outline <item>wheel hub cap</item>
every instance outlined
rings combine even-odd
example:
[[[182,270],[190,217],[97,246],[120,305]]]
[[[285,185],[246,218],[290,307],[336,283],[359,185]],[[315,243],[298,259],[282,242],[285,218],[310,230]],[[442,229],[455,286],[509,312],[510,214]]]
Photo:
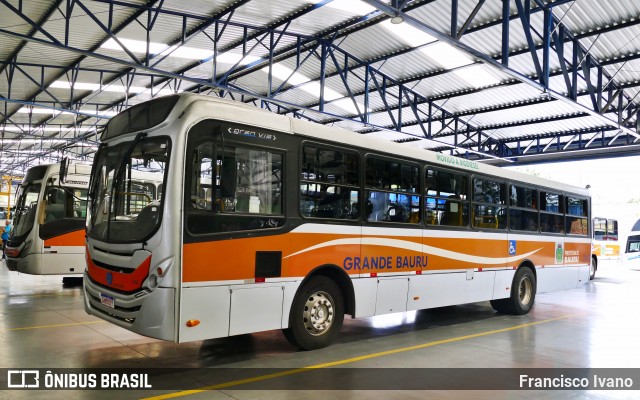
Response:
[[[334,320],[334,306],[333,299],[325,292],[319,291],[312,294],[306,301],[303,316],[305,327],[309,333],[315,336],[321,335],[327,332],[331,326]]]

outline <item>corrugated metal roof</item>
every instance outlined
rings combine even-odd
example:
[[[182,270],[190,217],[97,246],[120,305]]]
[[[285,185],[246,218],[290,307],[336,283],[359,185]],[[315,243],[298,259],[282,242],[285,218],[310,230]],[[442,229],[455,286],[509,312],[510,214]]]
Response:
[[[510,21],[509,51],[523,53],[509,58],[509,70],[484,64],[447,70],[450,57],[427,55],[441,43],[423,44],[415,49],[417,36],[395,36],[387,15],[355,0],[335,0],[313,5],[311,0],[280,2],[265,0],[204,2],[195,0],[168,0],[153,3],[151,13],[121,27],[116,36],[121,39],[145,41],[147,16],[156,19],[148,38],[155,43],[166,44],[182,40],[183,24],[187,33],[207,23],[207,27],[186,38],[185,46],[200,54],[200,59],[177,57],[180,51],[165,57],[152,55],[150,66],[158,71],[149,73],[142,64],[135,73],[119,77],[131,69],[124,62],[136,62],[123,52],[100,47],[110,36],[76,3],[70,23],[69,45],[84,51],[98,47],[97,53],[111,58],[82,57],[76,52],[30,42],[20,50],[16,61],[22,64],[12,75],[10,99],[52,107],[97,111],[122,109],[124,102],[129,106],[150,98],[150,91],[128,94],[114,89],[128,83],[137,90],[153,87],[153,93],[196,89],[194,82],[167,80],[167,75],[177,74],[213,83],[233,67],[232,57],[248,56],[223,83],[235,90],[262,98],[273,92],[276,100],[303,111],[317,120],[391,140],[413,139],[404,145],[437,148],[456,142],[452,114],[459,118],[459,132],[482,130],[495,140],[510,141],[548,135],[565,134],[568,141],[572,132],[606,130],[605,137],[615,136],[618,101],[610,101],[617,92],[604,90],[601,96],[591,95],[582,68],[575,83],[569,75],[569,87],[562,73],[563,62],[551,51],[549,94],[538,84],[517,83],[518,75],[539,79],[532,54],[526,50],[528,42],[519,16]],[[554,16],[579,38],[582,48],[604,65],[603,86],[624,87],[622,108],[634,110],[621,116],[630,127],[635,121],[636,104],[640,104],[640,30],[640,3],[627,0],[581,0],[553,6]],[[460,42],[499,62],[502,49],[502,0],[485,0]],[[407,14],[445,35],[451,34],[451,2],[447,0],[415,0],[404,3],[411,9]],[[138,9],[118,2],[110,16],[108,2],[82,2],[102,24],[117,27],[147,7],[145,0],[128,1]],[[0,110],[17,123],[73,124],[85,117],[14,114],[23,104],[6,102]],[[306,39],[323,32],[322,44],[336,52],[325,60],[325,99],[324,114],[318,112],[322,49],[313,39],[309,46]],[[66,24],[63,8],[42,24],[42,30],[64,43]],[[26,35],[32,28],[12,11],[0,12],[0,26],[13,32]],[[54,81],[73,82],[77,60],[82,58],[76,78],[79,83],[103,84],[103,91],[75,88],[73,95],[67,88],[45,87]],[[51,6],[50,0],[22,1],[24,15],[38,22]],[[0,60],[6,62],[22,41],[7,35],[0,42]],[[458,30],[479,3],[475,0],[458,0]],[[530,14],[534,44],[540,46],[544,12]],[[438,141],[429,141],[417,120],[429,120],[429,101],[435,106],[431,131]],[[549,99],[561,94],[569,96],[574,84],[579,95],[575,103]],[[602,108],[609,103],[606,116],[611,122],[592,115],[595,98]],[[9,97],[8,73],[0,74],[0,96]],[[365,125],[356,114],[349,92],[355,95],[356,106],[369,114]],[[566,63],[572,64],[573,45],[567,41],[563,46]],[[269,87],[268,68],[270,55],[274,55],[276,72]],[[212,16],[223,14],[232,18],[220,20],[217,32]],[[63,66],[69,71],[62,76],[63,69],[39,68],[43,64]],[[214,74],[213,53],[214,41],[219,52]],[[400,133],[390,128],[400,119],[403,125]],[[144,59],[144,50],[134,49],[136,60]],[[597,68],[591,71],[592,86],[597,85]],[[406,102],[418,98],[417,113]],[[510,3],[511,16],[519,13],[514,1]],[[105,122],[89,118],[82,122],[101,125]],[[538,61],[543,62],[544,50],[535,51]],[[281,82],[293,71],[297,72],[286,85]],[[400,95],[397,81],[410,91]],[[378,72],[366,75],[366,63]],[[50,40],[42,31],[33,37]],[[492,84],[482,83],[481,75],[491,79]],[[404,109],[398,112],[401,95]],[[347,88],[338,71],[347,79]],[[468,62],[480,61],[472,55]],[[592,33],[603,28],[601,35]],[[616,83],[608,84],[610,76]]]

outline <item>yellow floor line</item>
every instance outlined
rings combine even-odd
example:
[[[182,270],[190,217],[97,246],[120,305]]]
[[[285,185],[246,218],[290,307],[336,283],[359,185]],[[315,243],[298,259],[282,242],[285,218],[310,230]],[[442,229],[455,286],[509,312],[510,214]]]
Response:
[[[331,367],[360,361],[430,347],[465,340],[516,330],[568,318],[576,314],[572,314],[540,321],[522,324],[506,328],[489,331],[446,339],[434,341],[412,346],[388,350],[326,363],[312,365],[302,368],[298,368],[275,373],[258,376],[250,378],[226,382],[201,388],[177,392],[146,398],[142,400],[159,400],[180,397],[212,390],[217,390],[249,383],[257,382],[300,373],[313,369],[317,369]]]
[[[63,324],[57,324],[38,326],[22,327],[16,328],[12,328],[6,329],[9,331],[28,330],[35,329],[39,329],[52,328],[69,326],[84,325],[100,323],[104,323],[108,321],[88,321],[86,322],[69,323]]]

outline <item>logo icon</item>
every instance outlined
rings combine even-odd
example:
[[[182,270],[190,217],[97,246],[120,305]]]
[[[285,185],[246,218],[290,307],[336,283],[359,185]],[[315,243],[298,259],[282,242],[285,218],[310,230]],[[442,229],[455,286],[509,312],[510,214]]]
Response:
[[[8,370],[7,374],[8,384],[8,388],[39,388],[39,370]]]
[[[107,284],[111,285],[113,282],[113,276],[111,272],[107,272],[106,277]]]
[[[509,243],[509,255],[516,255],[516,241],[514,240],[510,240]]]
[[[561,264],[563,261],[563,247],[562,243],[557,243],[556,246],[555,256],[555,260],[557,264]]]

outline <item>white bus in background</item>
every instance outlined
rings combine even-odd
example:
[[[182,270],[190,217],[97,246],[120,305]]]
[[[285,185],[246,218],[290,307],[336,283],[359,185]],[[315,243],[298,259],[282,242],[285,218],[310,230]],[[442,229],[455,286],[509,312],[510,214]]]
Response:
[[[28,170],[17,193],[12,232],[6,247],[7,265],[10,270],[29,274],[42,275],[60,274],[81,276],[84,266],[86,202],[90,171],[90,165],[70,165],[66,167],[66,179],[60,182],[60,175],[61,164],[54,164],[37,166]]]
[[[633,226],[631,231],[628,236],[624,254],[622,258],[625,267],[633,269],[640,269],[640,218]]]
[[[28,170],[17,195],[12,234],[8,242],[6,251],[8,269],[34,275],[61,275],[82,277],[85,266],[85,226],[87,194],[91,165],[71,165],[62,168],[64,176],[61,184],[60,175],[61,163],[34,167]],[[121,194],[128,199],[128,205],[130,213],[136,213],[159,196],[162,186],[152,179],[152,174],[136,171],[135,176]],[[72,282],[69,278],[62,282]]]
[[[592,263],[590,273],[590,279],[594,278],[599,262],[603,260],[620,260],[621,252],[621,245],[619,241],[618,221],[614,219],[598,217],[594,217],[593,222]]]

